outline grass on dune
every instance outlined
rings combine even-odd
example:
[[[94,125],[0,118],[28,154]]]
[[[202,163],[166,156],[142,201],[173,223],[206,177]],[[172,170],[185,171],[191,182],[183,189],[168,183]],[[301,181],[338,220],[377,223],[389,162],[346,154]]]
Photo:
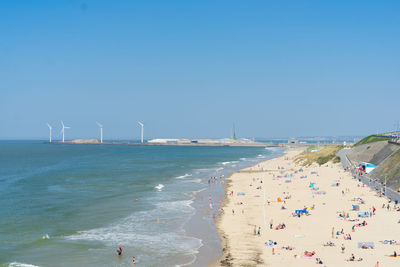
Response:
[[[316,163],[320,165],[322,165],[332,160],[335,164],[336,163],[340,162],[340,158],[337,157],[336,154],[339,150],[343,148],[343,146],[339,145],[331,145],[322,148],[318,151],[312,152],[311,151],[316,149],[316,147],[310,147],[297,157],[296,156],[295,162],[298,163],[302,164],[304,166],[308,166],[315,162]]]
[[[381,141],[390,140],[390,138],[375,136],[377,135],[371,135],[369,136],[368,136],[364,138],[358,142],[354,144],[354,146],[358,146],[359,145],[368,143],[377,142]]]

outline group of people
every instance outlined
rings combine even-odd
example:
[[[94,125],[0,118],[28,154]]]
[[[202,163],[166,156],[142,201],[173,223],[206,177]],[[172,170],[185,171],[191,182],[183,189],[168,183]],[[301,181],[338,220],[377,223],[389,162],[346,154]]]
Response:
[[[354,255],[355,254],[351,254],[350,258],[346,261],[361,261],[364,259],[360,258],[356,259]]]
[[[123,253],[123,249],[124,248],[120,247],[116,250],[116,253],[118,257],[122,257]],[[136,260],[134,255],[133,258],[133,266],[136,266]]]
[[[258,226],[254,225],[254,232],[253,230],[255,236],[256,235],[261,236],[261,227],[258,227],[258,230],[257,227]]]

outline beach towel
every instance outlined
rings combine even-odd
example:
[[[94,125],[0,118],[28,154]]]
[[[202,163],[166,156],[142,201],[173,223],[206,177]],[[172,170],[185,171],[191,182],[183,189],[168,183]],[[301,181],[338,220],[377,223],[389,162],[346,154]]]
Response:
[[[398,245],[397,241],[393,240],[386,240],[382,241],[379,241],[380,243],[385,244],[394,245]]]
[[[237,195],[240,196],[238,195],[243,195],[244,197],[245,193],[243,192],[238,192]]]
[[[373,250],[374,246],[374,242],[358,242],[358,248],[362,248],[363,246],[367,246],[368,248],[372,248]]]
[[[367,212],[358,212],[358,215],[356,216],[364,218],[367,217]]]

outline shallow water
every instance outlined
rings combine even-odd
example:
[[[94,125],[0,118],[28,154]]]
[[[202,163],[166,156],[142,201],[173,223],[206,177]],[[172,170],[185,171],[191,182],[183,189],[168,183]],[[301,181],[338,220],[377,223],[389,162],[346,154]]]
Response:
[[[197,253],[208,246],[216,252],[217,241],[211,215],[198,216],[203,222],[196,220],[201,230],[197,231],[187,225],[189,221],[193,221],[200,206],[196,203],[199,194],[205,190],[217,198],[223,198],[222,186],[210,193],[207,181],[210,176],[227,174],[235,170],[255,163],[276,153],[272,150],[261,148],[221,147],[168,147],[93,145],[49,145],[38,142],[0,142],[0,265],[17,266],[21,263],[39,266],[131,266],[131,257],[135,255],[139,266],[174,266],[195,261]],[[116,258],[115,251],[118,246],[124,246],[124,257]]]

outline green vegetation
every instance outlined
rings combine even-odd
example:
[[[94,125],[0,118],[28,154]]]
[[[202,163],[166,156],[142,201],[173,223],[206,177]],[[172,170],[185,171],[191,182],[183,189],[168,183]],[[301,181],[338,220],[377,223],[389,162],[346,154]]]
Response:
[[[375,142],[381,141],[385,141],[390,140],[390,138],[377,136],[378,135],[372,135],[368,136],[364,138],[355,144],[353,145],[356,146],[363,144]]]
[[[340,157],[337,156],[333,159],[333,163],[337,164],[335,163],[340,163],[341,161]]]
[[[340,157],[339,159],[336,155],[339,150],[343,148],[343,146],[331,145],[332,146],[327,146],[318,151],[312,152],[311,151],[316,148],[314,147],[310,147],[301,154],[295,159],[295,162],[298,163],[302,164],[304,166],[308,166],[315,162],[319,164],[320,165],[322,165],[332,160],[335,164],[336,163],[340,162]]]

